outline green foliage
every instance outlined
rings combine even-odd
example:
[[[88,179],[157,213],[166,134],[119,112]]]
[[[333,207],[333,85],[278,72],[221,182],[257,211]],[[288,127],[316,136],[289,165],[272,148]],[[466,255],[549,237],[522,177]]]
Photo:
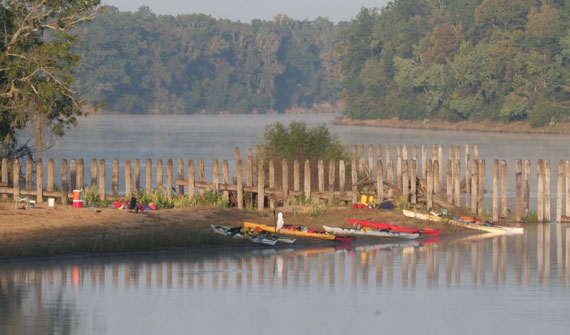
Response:
[[[145,191],[141,191],[137,192],[135,196],[137,200],[137,202],[146,205],[150,204],[151,202],[155,204],[159,209],[168,209],[175,208],[176,203],[175,198],[171,198],[166,194],[166,190],[161,186],[158,187],[151,191],[153,192],[147,194]]]
[[[272,124],[266,126],[265,132],[260,144],[264,161],[272,160],[278,163],[284,159],[290,161],[295,159],[302,163],[308,159],[312,161],[316,161],[320,159],[327,161],[333,159],[337,161],[343,159],[348,161],[348,157],[344,152],[344,146],[331,135],[327,127],[323,124],[311,129],[308,128],[306,123],[301,121],[293,121],[287,126],[279,122]]]
[[[190,204],[192,206],[209,206],[224,207],[228,207],[228,203],[223,200],[220,194],[215,193],[213,190],[207,190],[206,192],[199,194],[195,195],[192,200]]]
[[[538,215],[536,211],[532,210],[530,210],[528,215],[524,217],[520,218],[523,223],[537,223],[538,221]]]
[[[313,199],[313,200],[310,201],[310,206],[305,210],[307,210],[307,214],[311,217],[317,217],[324,214],[325,212],[326,206],[325,204]]]

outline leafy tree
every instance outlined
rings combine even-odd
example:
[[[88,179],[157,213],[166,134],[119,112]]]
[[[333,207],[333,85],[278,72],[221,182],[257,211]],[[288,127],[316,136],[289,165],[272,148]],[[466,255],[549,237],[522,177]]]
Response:
[[[81,108],[83,103],[76,96],[71,87],[73,80],[73,67],[77,65],[79,57],[70,52],[79,39],[71,33],[72,28],[81,22],[91,19],[95,14],[92,10],[99,5],[100,0],[57,0],[53,1],[31,0],[5,0],[0,6],[0,87],[0,157],[10,157],[33,153],[34,148],[16,137],[19,131],[28,129],[35,138],[35,150],[43,150],[47,144],[47,140],[51,135],[62,136],[66,128],[76,124],[77,116],[84,115]]]

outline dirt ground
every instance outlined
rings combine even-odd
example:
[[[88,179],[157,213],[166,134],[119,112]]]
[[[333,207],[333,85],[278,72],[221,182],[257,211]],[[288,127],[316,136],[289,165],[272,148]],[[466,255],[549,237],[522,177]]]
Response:
[[[367,219],[413,227],[428,227],[441,230],[441,238],[478,233],[471,230],[442,223],[417,221],[406,217],[398,210],[390,211],[375,209],[354,209],[347,207],[326,208],[325,213],[316,217],[309,216],[307,207],[286,207],[273,210],[241,210],[233,208],[205,207],[196,207],[176,209],[167,209],[137,213],[126,210],[106,208],[77,208],[59,204],[49,208],[47,204],[40,204],[33,208],[23,209],[23,204],[16,208],[14,202],[0,202],[0,257],[35,256],[72,253],[107,252],[127,251],[176,247],[216,247],[223,246],[238,247],[242,245],[231,239],[213,233],[209,224],[219,224],[229,226],[240,226],[246,221],[270,224],[275,223],[275,213],[279,211],[283,212],[286,223],[297,224],[319,229],[324,224],[331,226],[350,227],[346,218]]]

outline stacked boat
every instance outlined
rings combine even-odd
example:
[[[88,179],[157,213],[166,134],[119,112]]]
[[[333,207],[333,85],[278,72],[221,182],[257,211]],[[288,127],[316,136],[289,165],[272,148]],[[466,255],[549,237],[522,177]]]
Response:
[[[211,224],[211,227],[214,232],[215,233],[235,238],[244,239],[248,240],[252,242],[257,243],[268,245],[274,245],[278,242],[290,243],[294,243],[297,239],[291,237],[285,236],[281,236],[258,230],[251,229],[243,227],[230,227],[219,225]]]

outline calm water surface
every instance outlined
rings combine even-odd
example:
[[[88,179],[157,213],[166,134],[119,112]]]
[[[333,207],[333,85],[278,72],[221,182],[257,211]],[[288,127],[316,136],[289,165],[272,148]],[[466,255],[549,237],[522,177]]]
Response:
[[[248,250],[179,251],[92,257],[86,256],[0,261],[0,334],[292,334],[546,334],[567,334],[570,328],[570,225],[548,223],[529,225],[524,235],[449,240],[408,242],[404,244],[361,241],[348,245],[324,244],[312,249],[301,244]],[[261,138],[266,124],[304,120],[309,126],[331,122],[333,115],[277,116],[199,116],[159,117],[121,116],[89,118],[73,131],[48,156],[69,159],[152,159],[184,158],[198,160],[229,159],[231,168],[235,146],[241,147],[242,155]],[[461,144],[479,144],[481,159],[506,159],[513,168],[515,159],[550,159],[554,162],[570,157],[569,137],[554,135],[528,135],[445,132],[336,126],[328,125],[331,132],[346,144],[418,144]]]

